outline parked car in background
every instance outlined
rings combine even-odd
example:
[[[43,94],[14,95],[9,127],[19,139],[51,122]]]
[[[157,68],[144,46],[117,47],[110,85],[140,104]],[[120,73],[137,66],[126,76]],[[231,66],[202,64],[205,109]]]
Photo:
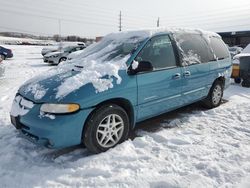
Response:
[[[83,143],[91,151],[95,153],[106,151],[127,139],[130,132],[135,127],[136,123],[195,102],[200,101],[208,108],[214,108],[221,104],[223,92],[230,84],[230,78],[232,65],[229,51],[219,34],[197,30],[189,30],[181,29],[171,30],[160,28],[162,29],[121,32],[108,35],[97,43],[88,47],[74,60],[59,69],[53,69],[46,75],[42,75],[32,79],[20,87],[13,102],[11,113],[11,122],[26,138],[35,143],[51,148],[61,148],[76,145]]]
[[[1,46],[0,47],[0,58],[3,60],[7,58],[12,58],[13,56],[12,50],[7,48],[5,48]]]
[[[242,52],[238,54],[233,57],[233,67],[232,76],[230,77],[234,78],[235,83],[241,83],[242,75],[240,75],[240,72],[244,71],[245,70],[240,71],[240,63],[242,58],[242,61],[244,61],[244,64],[249,60],[250,56],[250,44],[248,44],[242,51]],[[242,66],[242,68],[244,68],[247,66]],[[245,79],[246,81],[246,76]],[[250,62],[249,63],[250,65]]]
[[[56,64],[56,65],[62,62],[62,61],[66,61],[67,60],[67,56],[72,53],[77,51],[82,50],[86,47],[84,46],[80,46],[76,45],[78,46],[68,46],[63,48],[59,51],[48,53],[45,55],[44,54],[44,59],[43,57],[45,63]]]
[[[238,46],[232,46],[234,47],[229,47],[229,51],[232,58],[236,55],[242,52],[243,48]]]
[[[47,54],[48,53],[59,51],[63,48],[67,47],[68,46],[82,46],[86,47],[85,43],[81,42],[61,42],[59,43],[58,43],[52,46],[46,47],[42,49],[41,53],[43,56]]]

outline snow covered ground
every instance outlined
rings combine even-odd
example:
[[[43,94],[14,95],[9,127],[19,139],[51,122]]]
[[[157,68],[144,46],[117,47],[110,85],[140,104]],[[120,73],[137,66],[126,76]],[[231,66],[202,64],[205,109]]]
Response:
[[[77,147],[61,150],[51,150],[37,146],[22,138],[11,124],[9,118],[10,107],[16,91],[21,84],[28,79],[40,73],[44,73],[52,67],[44,64],[40,54],[42,47],[32,46],[5,46],[13,50],[14,58],[4,61],[0,68],[5,68],[5,75],[0,80],[0,187],[109,187],[225,187],[250,187],[250,89],[244,88],[234,84],[225,92],[224,98],[226,102],[216,109],[206,110],[197,105],[193,105],[142,123],[137,127],[135,138],[127,141],[113,149],[101,154],[93,155],[85,149]]]

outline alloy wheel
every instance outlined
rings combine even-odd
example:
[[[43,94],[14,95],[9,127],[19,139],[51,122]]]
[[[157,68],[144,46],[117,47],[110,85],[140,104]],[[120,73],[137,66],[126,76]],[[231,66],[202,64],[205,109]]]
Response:
[[[96,138],[99,145],[105,148],[108,148],[113,146],[117,144],[120,140],[123,134],[124,128],[124,123],[122,119],[119,115],[115,114],[111,114],[107,116],[106,116],[97,127]]]

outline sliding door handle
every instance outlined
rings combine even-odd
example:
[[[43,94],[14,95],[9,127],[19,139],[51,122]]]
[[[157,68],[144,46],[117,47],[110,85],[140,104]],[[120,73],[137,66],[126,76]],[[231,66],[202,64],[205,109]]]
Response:
[[[184,78],[185,77],[191,76],[191,72],[189,71],[185,71],[183,74]]]
[[[180,73],[175,73],[177,74],[174,74],[172,78],[175,79],[180,79],[181,75]]]

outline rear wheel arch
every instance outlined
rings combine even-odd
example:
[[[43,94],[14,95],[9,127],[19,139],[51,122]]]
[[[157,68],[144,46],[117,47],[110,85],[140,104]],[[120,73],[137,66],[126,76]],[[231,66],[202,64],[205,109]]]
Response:
[[[202,100],[202,102],[203,106],[209,109],[214,108],[220,105],[222,100],[223,94],[225,92],[223,92],[225,84],[225,78],[221,76],[216,79],[215,80],[212,85],[206,98]],[[219,96],[217,98],[217,100],[215,96]]]
[[[225,77],[223,76],[221,76],[216,79],[215,80],[213,83],[213,86],[217,81],[218,83],[218,81],[222,83],[223,89],[225,85]]]

